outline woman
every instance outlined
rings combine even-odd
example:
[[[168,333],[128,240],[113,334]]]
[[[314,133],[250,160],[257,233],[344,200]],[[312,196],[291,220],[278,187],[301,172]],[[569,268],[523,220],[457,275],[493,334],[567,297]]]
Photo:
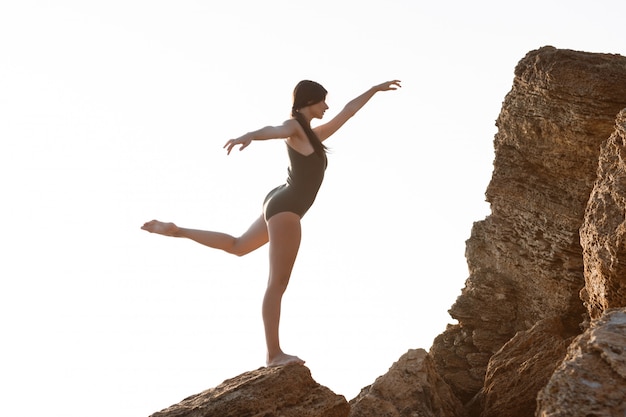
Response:
[[[142,230],[167,236],[188,238],[204,245],[242,256],[269,242],[270,267],[268,284],[263,301],[262,311],[267,348],[266,366],[276,366],[292,364],[305,364],[301,358],[283,353],[279,341],[279,324],[282,297],[287,287],[300,244],[301,234],[300,220],[313,203],[322,182],[327,163],[324,141],[334,134],[346,121],[356,114],[377,92],[395,90],[400,87],[400,81],[396,80],[385,82],[371,88],[351,101],[330,121],[314,128],[310,125],[312,119],[321,119],[328,107],[325,101],[327,92],[319,83],[303,80],[295,87],[293,95],[292,117],[279,126],[268,126],[227,141],[224,147],[229,155],[236,145],[242,151],[254,140],[285,139],[290,161],[287,183],[271,191],[265,199],[262,214],[242,236],[236,237],[218,232],[181,228],[172,223],[166,223],[154,220],[144,224]]]

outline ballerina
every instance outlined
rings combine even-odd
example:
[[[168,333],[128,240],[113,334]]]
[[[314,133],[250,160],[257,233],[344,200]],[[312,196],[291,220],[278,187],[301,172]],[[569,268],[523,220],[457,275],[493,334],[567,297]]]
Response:
[[[305,363],[299,357],[284,353],[279,343],[279,327],[282,297],[288,285],[299,248],[301,237],[301,219],[313,203],[323,180],[327,163],[325,141],[330,137],[365,105],[378,92],[395,90],[401,86],[399,80],[388,81],[372,87],[346,104],[344,108],[328,122],[311,129],[312,119],[322,119],[328,107],[326,103],[327,90],[315,81],[303,80],[295,87],[293,95],[292,117],[280,125],[268,126],[227,141],[224,147],[229,155],[236,146],[242,151],[255,140],[285,139],[290,162],[287,181],[270,192],[265,199],[261,216],[255,220],[245,233],[238,237],[221,232],[182,228],[173,223],[154,220],[144,223],[142,230],[166,236],[187,238],[206,246],[242,256],[255,250],[269,242],[269,278],[263,301],[262,311],[267,349],[266,366],[278,366]]]

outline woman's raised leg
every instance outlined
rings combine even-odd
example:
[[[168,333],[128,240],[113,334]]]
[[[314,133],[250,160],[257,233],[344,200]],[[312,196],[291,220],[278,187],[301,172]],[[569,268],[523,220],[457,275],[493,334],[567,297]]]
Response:
[[[295,356],[285,354],[280,347],[279,336],[279,327],[282,297],[287,287],[300,244],[301,234],[300,217],[294,213],[282,212],[271,217],[267,224],[269,235],[269,247],[270,267],[268,283],[263,302],[263,317],[267,347],[267,366],[278,366],[292,364],[304,364],[303,360]]]
[[[238,237],[219,232],[199,230],[195,229],[181,228],[172,223],[162,222],[155,220],[145,223],[141,228],[146,231],[172,237],[180,237],[187,238],[209,247],[222,250],[238,256],[242,256],[253,251],[268,242],[268,232],[266,223],[262,215],[248,228],[245,233]]]

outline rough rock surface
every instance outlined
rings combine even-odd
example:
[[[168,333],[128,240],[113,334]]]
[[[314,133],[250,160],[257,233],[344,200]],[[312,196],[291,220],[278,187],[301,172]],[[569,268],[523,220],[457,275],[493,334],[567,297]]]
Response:
[[[574,337],[563,325],[560,318],[556,317],[540,321],[528,331],[519,332],[503,346],[501,350],[492,356],[488,365],[483,388],[468,407],[473,415],[480,415],[484,417],[524,417],[534,415],[537,405],[536,401],[537,393],[545,386],[557,366],[562,360],[566,354],[568,346]]]
[[[585,288],[581,294],[591,318],[598,318],[606,309],[626,306],[626,109],[617,116],[614,133],[601,148],[597,178],[587,206],[584,223],[580,231],[585,269]]]
[[[580,332],[579,324],[586,319],[586,311],[578,294],[585,284],[582,250],[579,232],[596,176],[600,146],[613,133],[616,115],[626,106],[626,56],[580,52],[545,47],[529,53],[517,65],[512,89],[506,97],[497,121],[498,131],[494,139],[495,155],[493,175],[486,193],[492,212],[484,221],[476,222],[465,249],[470,275],[461,294],[450,310],[450,315],[458,321],[435,340],[431,351],[440,374],[464,403],[469,402],[482,387],[489,360],[518,332],[527,330],[541,320],[559,316],[568,332]]]
[[[431,357],[424,349],[415,349],[407,352],[392,366],[386,374],[380,377],[371,385],[363,389],[358,397],[349,402],[352,407],[349,417],[465,417],[466,413],[459,399],[455,397],[450,388],[437,373]]]
[[[609,417],[626,415],[626,308],[614,310],[609,310],[597,320],[593,321],[590,328],[580,336],[569,346],[566,358],[556,370],[547,385],[539,394],[538,400],[537,417]]]
[[[150,417],[347,417],[350,408],[345,398],[316,383],[311,376],[310,370],[304,366],[295,365],[281,367],[263,368],[245,373],[234,378],[224,381],[221,385],[185,399],[179,403],[159,412],[155,413]]]
[[[466,416],[465,410],[459,400],[455,397],[450,388],[437,373],[430,355],[424,349],[408,350],[391,368],[388,373],[380,377],[370,386],[364,388],[358,396],[350,402],[351,406],[350,417],[410,417],[414,416],[427,417],[462,417]]]

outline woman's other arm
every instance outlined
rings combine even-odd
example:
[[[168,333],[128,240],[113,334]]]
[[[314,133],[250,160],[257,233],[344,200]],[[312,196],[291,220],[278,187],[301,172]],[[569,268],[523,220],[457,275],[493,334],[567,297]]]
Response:
[[[401,86],[399,80],[394,80],[382,83],[371,88],[346,104],[342,110],[332,119],[328,122],[313,129],[322,142],[323,141],[332,135],[363,107],[377,92],[395,90]]]
[[[289,119],[279,126],[267,126],[262,128],[245,134],[235,139],[231,139],[227,141],[223,148],[227,149],[227,153],[229,155],[234,146],[240,145],[240,151],[246,148],[254,140],[262,140],[286,138],[297,135],[297,123],[294,119]]]

